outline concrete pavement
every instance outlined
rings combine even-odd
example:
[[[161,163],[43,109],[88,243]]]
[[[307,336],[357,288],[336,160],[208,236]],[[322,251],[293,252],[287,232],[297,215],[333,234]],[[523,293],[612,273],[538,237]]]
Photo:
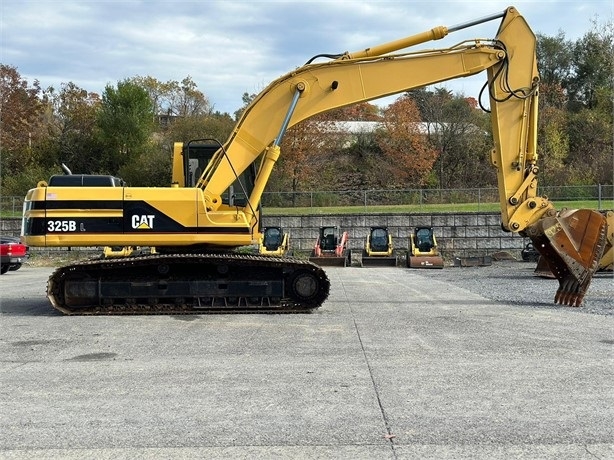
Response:
[[[65,317],[51,309],[43,293],[50,269],[25,267],[0,277],[0,458],[209,458],[383,459],[444,458],[564,458],[575,459],[614,458],[613,317],[583,314],[567,309],[525,309],[496,302],[430,277],[429,272],[395,268],[326,268],[331,280],[331,296],[317,312],[306,315],[232,315],[93,317]]]

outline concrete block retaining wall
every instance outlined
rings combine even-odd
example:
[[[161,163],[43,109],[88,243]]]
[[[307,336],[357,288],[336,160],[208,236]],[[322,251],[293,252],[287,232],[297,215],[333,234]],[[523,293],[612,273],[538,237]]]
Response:
[[[300,251],[309,251],[314,245],[320,226],[338,225],[342,231],[348,231],[351,250],[362,250],[370,226],[387,226],[393,238],[393,245],[400,250],[407,250],[409,237],[415,226],[432,226],[442,254],[445,258],[483,256],[502,251],[508,252],[516,258],[520,258],[520,252],[529,240],[514,233],[503,232],[499,213],[456,213],[432,215],[428,214],[375,214],[335,215],[277,216],[266,216],[266,209],[263,218],[263,226],[280,226],[290,234],[291,248]]]
[[[442,255],[450,260],[456,257],[468,257],[490,255],[503,250],[520,259],[520,252],[529,240],[516,234],[502,231],[499,213],[484,213],[414,214],[366,214],[344,215],[267,216],[265,208],[263,219],[263,226],[280,226],[290,233],[291,246],[295,251],[308,252],[314,245],[320,226],[337,225],[343,231],[348,231],[350,239],[349,241],[351,250],[362,250],[370,226],[387,226],[392,235],[395,248],[407,251],[409,235],[415,226],[424,225],[433,227]],[[1,234],[19,235],[21,219],[3,219],[0,223]]]

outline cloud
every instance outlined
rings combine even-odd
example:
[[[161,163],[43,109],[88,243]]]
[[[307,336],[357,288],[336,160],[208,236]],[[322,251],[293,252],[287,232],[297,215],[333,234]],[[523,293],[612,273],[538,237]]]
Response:
[[[257,93],[271,81],[301,65],[316,54],[355,51],[427,30],[438,25],[450,26],[504,10],[509,5],[509,1],[335,1],[194,1],[176,0],[121,1],[113,0],[83,1],[57,0],[53,2],[21,0],[3,0],[0,6],[2,26],[0,62],[17,67],[21,75],[31,81],[38,79],[42,86],[56,86],[70,81],[89,91],[102,93],[105,85],[135,76],[152,76],[162,81],[181,80],[189,75],[219,111],[232,113],[242,105],[241,97],[244,92]],[[576,39],[591,29],[591,19],[612,20],[612,4],[610,0],[576,2],[552,1],[517,1],[516,6],[536,32],[552,36],[563,30],[568,39]],[[448,46],[466,38],[492,38],[498,25],[494,22],[456,33],[430,47]],[[454,91],[476,96],[480,85],[465,79],[445,84]]]

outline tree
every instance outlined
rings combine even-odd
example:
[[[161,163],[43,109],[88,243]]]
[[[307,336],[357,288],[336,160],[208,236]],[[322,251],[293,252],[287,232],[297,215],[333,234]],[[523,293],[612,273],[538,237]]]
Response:
[[[211,105],[203,93],[197,89],[197,86],[189,75],[179,83],[175,82],[169,82],[169,86],[170,90],[168,94],[169,103],[168,112],[173,115],[181,117],[209,115],[213,112]]]
[[[1,109],[0,128],[0,147],[2,154],[2,164],[4,172],[10,174],[17,172],[36,161],[32,157],[32,145],[42,137],[42,117],[44,113],[44,106],[41,100],[41,89],[37,80],[31,86],[21,76],[15,67],[6,65],[0,64],[0,105]]]
[[[380,108],[368,102],[363,102],[346,106],[326,112],[322,116],[322,120],[349,121],[377,121],[381,120]]]
[[[572,74],[573,44],[565,38],[565,33],[560,30],[556,36],[548,36],[541,34],[537,34],[536,52],[537,56],[537,62],[540,78],[540,84],[566,84],[569,80]]]
[[[180,141],[185,142],[191,140],[208,138],[215,139],[223,144],[229,137],[235,124],[233,119],[226,113],[215,112],[209,115],[191,116],[177,119],[173,121],[165,133],[165,137],[169,144]]]
[[[571,173],[570,184],[612,184],[614,176],[613,160],[614,156],[614,148],[612,139],[613,133],[612,124],[610,120],[595,110],[584,109],[577,113],[571,114],[569,118],[569,155],[567,159],[567,166]]]
[[[150,76],[143,77],[139,76],[130,79],[131,82],[143,88],[147,93],[154,107],[154,111],[156,115],[166,115],[176,117],[205,116],[212,113],[212,107],[207,97],[198,89],[196,84],[189,75],[180,82],[172,80],[166,82],[162,82],[155,78]]]
[[[282,153],[271,178],[271,188],[277,187],[282,189],[295,191],[306,190],[313,186],[320,188],[328,176],[334,157],[334,153],[338,151],[343,133],[334,129],[331,122],[324,121],[322,115],[316,115],[297,124],[288,129],[281,143],[280,148]]]
[[[562,31],[553,37],[537,34],[537,62],[540,75],[540,107],[550,107],[563,108],[568,101],[567,90],[572,73],[573,48],[573,44],[569,41],[565,39],[565,35]]]
[[[545,184],[550,184],[565,183],[568,179],[568,170],[565,166],[569,152],[569,137],[568,130],[567,113],[562,109],[550,106],[546,106],[540,109],[540,115],[538,121],[538,152],[540,171],[540,183]]]
[[[359,132],[352,133],[353,141],[340,152],[339,159],[339,163],[335,169],[344,172],[336,179],[343,184],[342,190],[381,189],[388,188],[390,180],[387,167],[382,167],[384,156],[380,144],[380,137],[378,132],[359,131]]]
[[[244,92],[242,96],[242,98],[243,106],[236,111],[234,113],[235,120],[239,120],[245,110],[258,95],[253,93],[251,94]]]
[[[154,107],[147,92],[141,87],[129,80],[124,80],[117,83],[117,88],[107,85],[103,94],[101,108],[98,113],[97,126],[99,130],[101,142],[105,148],[102,160],[102,172],[116,173],[120,167],[129,162],[144,151],[150,140],[153,131]]]
[[[496,182],[495,169],[490,167],[490,151],[493,145],[489,117],[483,112],[476,108],[475,99],[453,94],[442,88],[436,88],[433,92],[423,88],[409,92],[409,96],[416,102],[426,126],[427,135],[430,143],[437,151],[438,155],[427,183],[431,185],[437,184],[441,188],[459,188],[471,186],[493,186]]]
[[[538,36],[538,67],[541,75],[539,104],[540,114],[538,125],[538,147],[542,177],[547,184],[567,184],[612,183],[612,129],[614,109],[613,85],[614,51],[612,22],[601,26],[594,24],[594,29],[575,42],[565,41],[562,31],[555,37]]]
[[[577,111],[583,107],[593,109],[603,102],[600,98],[611,101],[614,94],[614,23],[611,21],[601,26],[595,23],[593,29],[576,42],[573,51],[573,75],[570,79],[569,86],[570,98],[575,104],[572,108]]]
[[[89,92],[70,82],[61,84],[60,92],[56,92],[53,87],[45,91],[50,112],[49,122],[50,142],[55,146],[49,148],[57,150],[57,155],[52,155],[58,162],[63,162],[74,172],[86,173],[100,170],[101,147],[96,137],[96,123],[98,112],[101,107],[101,100],[98,94]]]
[[[152,148],[149,151],[140,153],[136,158],[120,167],[118,174],[124,180],[131,186],[150,187],[155,186],[159,187],[163,186],[167,186],[171,183],[172,169],[170,149],[162,144],[152,144]]]
[[[421,119],[419,110],[410,95],[404,94],[384,110],[383,127],[379,139],[379,144],[383,154],[383,160],[381,166],[387,173],[389,180],[389,187],[407,188],[423,186],[437,158],[437,151],[429,145],[428,140],[421,128]]]

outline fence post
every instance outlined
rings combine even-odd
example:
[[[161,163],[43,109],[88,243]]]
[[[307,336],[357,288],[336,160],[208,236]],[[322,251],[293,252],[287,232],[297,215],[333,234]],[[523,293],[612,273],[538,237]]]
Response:
[[[601,184],[598,184],[598,210],[601,210],[602,208],[602,203],[601,205],[602,197],[602,191]]]
[[[481,199],[481,188],[478,188],[478,212],[480,211]]]
[[[363,197],[365,212],[367,212],[367,193],[366,189],[363,193]]]

